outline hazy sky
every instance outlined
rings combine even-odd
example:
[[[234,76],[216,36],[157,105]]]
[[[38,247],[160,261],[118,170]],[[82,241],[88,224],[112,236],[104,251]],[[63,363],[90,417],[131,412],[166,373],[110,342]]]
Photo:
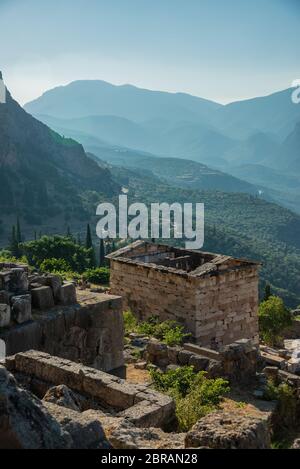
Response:
[[[50,0],[0,0],[0,65],[7,85],[15,97],[22,103],[35,98],[47,89],[79,79],[101,79],[117,84],[129,83],[146,88],[173,91],[182,91],[223,102],[261,95],[289,87],[294,79],[300,78],[299,42],[300,36],[300,0]]]

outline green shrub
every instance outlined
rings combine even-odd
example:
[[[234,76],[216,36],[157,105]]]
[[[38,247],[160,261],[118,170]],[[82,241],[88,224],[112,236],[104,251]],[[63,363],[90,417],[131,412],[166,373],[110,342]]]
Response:
[[[176,412],[178,423],[179,431],[188,431],[200,418],[217,408],[224,396],[229,390],[228,382],[222,378],[210,379],[206,377],[206,372],[195,373],[193,366],[183,366],[163,373],[149,367],[149,372],[154,384],[155,389],[161,392],[167,393],[175,399],[176,407]]]
[[[42,236],[39,240],[27,242],[19,244],[20,251],[28,258],[29,264],[39,268],[44,261],[50,259],[60,259],[65,261],[71,271],[81,273],[93,267],[93,249],[88,249],[78,244],[71,238],[67,236],[60,236],[57,235],[53,236]]]
[[[109,268],[105,267],[99,267],[97,268],[89,269],[84,272],[83,274],[83,278],[87,281],[96,284],[109,284],[110,272]]]
[[[155,333],[156,329],[159,324],[159,316],[155,315],[153,315],[149,317],[147,321],[141,322],[138,326],[138,332],[142,334],[148,335],[153,337]]]
[[[224,396],[229,390],[228,382],[222,378],[212,379],[205,378],[205,372],[198,373],[190,391],[185,397],[176,399],[176,414],[178,421],[179,430],[183,432],[188,431],[200,418],[213,411],[217,408]]]
[[[155,369],[150,368],[149,371],[151,377],[153,381],[154,386],[157,390],[165,393],[169,393],[173,394],[177,396],[184,397],[190,390],[195,380],[196,376],[193,366],[183,366],[176,369],[167,371],[168,372],[163,373]]]
[[[259,323],[260,333],[262,338],[267,344],[271,345],[275,345],[280,344],[281,340],[282,340],[280,334],[282,330],[291,325],[292,321],[291,313],[285,306],[283,300],[279,297],[275,296],[271,296],[265,301],[260,304],[258,313],[259,315]]]
[[[68,263],[68,262],[63,259],[60,259],[52,258],[50,259],[45,259],[40,265],[40,270],[43,272],[52,272],[50,273],[59,272],[66,272],[71,271],[71,267]]]
[[[132,312],[133,311],[128,310],[123,312],[124,323],[125,333],[128,334],[132,332],[136,332],[138,323],[136,318]]]
[[[292,387],[286,383],[282,383],[277,386],[272,380],[269,380],[267,386],[265,393],[265,398],[268,400],[274,400],[278,401],[277,410],[277,419],[280,424],[280,428],[275,432],[281,434],[283,429],[287,429],[296,425],[297,421],[297,398],[294,391]]]
[[[160,322],[158,316],[151,316],[147,321],[143,322],[138,325],[138,330],[139,332],[158,339],[170,346],[181,345],[184,341],[190,334],[184,333],[184,327],[173,320],[168,320]]]

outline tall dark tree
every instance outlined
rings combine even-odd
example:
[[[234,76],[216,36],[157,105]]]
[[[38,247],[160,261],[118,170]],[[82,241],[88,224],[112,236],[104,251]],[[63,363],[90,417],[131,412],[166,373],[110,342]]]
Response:
[[[269,283],[266,283],[265,287],[264,296],[264,301],[266,301],[270,298],[271,294],[271,287]]]
[[[105,247],[103,239],[100,239],[99,246],[99,266],[102,267],[105,265]]]
[[[9,247],[11,252],[14,257],[20,257],[19,244],[17,240],[16,228],[15,225],[13,225],[12,230],[10,242],[10,246]]]
[[[88,224],[87,224],[86,243],[85,247],[91,250],[91,254],[90,259],[91,267],[96,267],[96,259],[95,252],[92,240],[90,225]]]
[[[19,217],[17,217],[16,234],[16,240],[18,244],[22,242],[21,228],[20,225]]]
[[[85,247],[88,249],[92,248],[93,246],[91,232],[90,226],[88,223],[87,225],[86,240]]]

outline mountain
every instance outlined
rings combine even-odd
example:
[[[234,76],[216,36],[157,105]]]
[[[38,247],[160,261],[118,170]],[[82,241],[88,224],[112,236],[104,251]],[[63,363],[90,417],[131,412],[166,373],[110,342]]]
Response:
[[[162,158],[146,153],[142,153],[128,149],[115,149],[108,153],[101,149],[94,148],[93,154],[102,162],[106,161],[115,166],[151,173],[172,186],[176,186],[193,190],[205,190],[218,191],[243,192],[255,195],[259,193],[260,187],[254,185],[202,164],[191,160],[166,157]]]
[[[106,115],[116,116],[142,123],[145,121],[159,118],[174,122],[183,120],[196,121],[206,120],[208,115],[222,106],[214,102],[183,93],[172,93],[142,89],[131,85],[124,85],[118,86],[99,80],[83,80],[73,82],[65,86],[61,86],[45,92],[41,97],[27,104],[24,108],[33,115],[42,114],[61,118],[76,118],[97,115]]]
[[[0,105],[0,217],[6,226],[19,215],[28,227],[37,226],[53,226],[62,231],[66,223],[70,223],[87,220],[94,211],[95,199],[105,196],[112,196],[119,192],[119,187],[112,179],[109,170],[101,168],[91,159],[87,156],[82,146],[73,140],[62,137],[51,129],[28,114],[14,100],[7,91],[7,102]]]
[[[281,156],[279,164],[282,168],[286,170],[291,174],[295,174],[295,173],[299,174],[300,168],[300,120],[296,125],[291,133],[287,137],[284,141],[281,148]]]
[[[242,139],[258,132],[270,133],[282,140],[293,130],[296,122],[300,120],[300,106],[293,103],[291,98],[293,89],[288,89],[265,96],[231,103],[218,109],[214,115],[213,124],[217,129],[229,136]]]

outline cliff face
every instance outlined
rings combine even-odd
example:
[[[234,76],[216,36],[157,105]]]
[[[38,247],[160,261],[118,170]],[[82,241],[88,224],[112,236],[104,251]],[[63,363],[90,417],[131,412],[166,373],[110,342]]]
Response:
[[[83,194],[88,191],[93,191],[99,194],[99,202],[102,196],[108,198],[118,193],[119,188],[112,180],[109,170],[101,168],[91,159],[86,154],[82,146],[73,140],[62,137],[24,111],[13,99],[8,91],[6,104],[0,104],[0,216],[1,220],[5,214],[16,214],[33,215],[54,216],[68,209],[69,217],[86,214],[87,204],[83,205]]]

